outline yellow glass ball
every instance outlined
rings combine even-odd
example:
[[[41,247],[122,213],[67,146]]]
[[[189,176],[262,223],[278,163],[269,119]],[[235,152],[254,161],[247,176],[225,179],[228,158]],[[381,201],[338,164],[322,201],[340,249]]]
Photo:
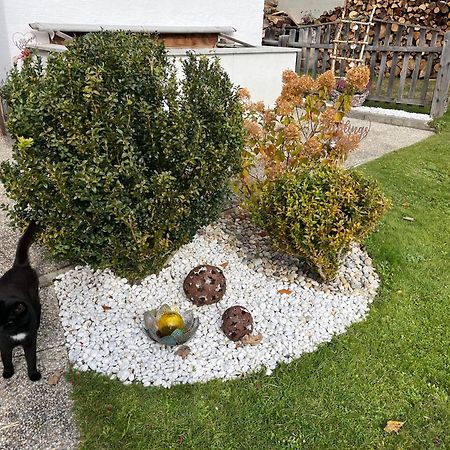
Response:
[[[167,336],[177,329],[184,329],[184,323],[183,319],[179,313],[175,312],[168,312],[163,314],[162,314],[157,323],[158,331],[161,336]]]

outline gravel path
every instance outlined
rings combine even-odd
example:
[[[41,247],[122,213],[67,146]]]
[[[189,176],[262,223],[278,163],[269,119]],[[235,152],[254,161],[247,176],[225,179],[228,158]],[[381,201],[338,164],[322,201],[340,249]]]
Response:
[[[412,128],[408,127],[393,125],[352,118],[350,121],[355,127],[371,127],[368,136],[362,140],[360,147],[357,151],[351,153],[346,161],[346,167],[355,167],[380,157],[386,154],[412,145],[434,134],[432,131]]]
[[[0,379],[0,450],[34,450],[38,449],[69,450],[77,448],[79,437],[74,421],[70,396],[71,387],[62,376],[56,385],[49,385],[48,380],[52,374],[59,374],[67,368],[68,364],[63,332],[59,319],[59,310],[53,285],[40,289],[42,308],[42,322],[38,339],[38,366],[42,374],[41,382],[31,383],[26,374],[26,366],[21,348],[16,348],[14,359],[16,374],[9,380]],[[2,274],[11,267],[19,233],[9,227],[6,212],[0,209],[0,237],[2,244],[0,251],[0,266]],[[31,260],[33,265],[41,275],[60,269],[63,263],[52,261],[44,251],[36,245],[31,248]],[[0,137],[0,160],[9,159],[11,150],[8,142]],[[9,203],[3,187],[0,183],[0,203]]]

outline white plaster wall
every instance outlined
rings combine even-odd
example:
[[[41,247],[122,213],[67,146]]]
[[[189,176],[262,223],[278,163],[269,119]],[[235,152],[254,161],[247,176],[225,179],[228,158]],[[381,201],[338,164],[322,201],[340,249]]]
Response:
[[[197,54],[215,55],[219,57],[221,65],[227,72],[232,82],[236,85],[247,88],[250,92],[252,101],[262,101],[268,106],[273,107],[278,96],[280,95],[282,87],[282,75],[283,71],[288,69],[295,70],[296,60],[298,51],[291,48],[261,47],[259,48],[237,49],[218,49],[213,52],[208,52],[196,51]],[[168,53],[176,58],[176,67],[181,74],[181,60],[184,58],[185,52],[177,50],[170,50]]]
[[[0,0],[0,79],[4,77],[5,72],[11,67],[11,58],[20,52],[13,44],[12,37],[15,32],[25,33],[30,31],[28,24],[34,22],[85,24],[152,26],[232,26],[237,30],[234,36],[239,39],[254,45],[260,45],[261,41],[264,0],[164,0],[44,0]]]

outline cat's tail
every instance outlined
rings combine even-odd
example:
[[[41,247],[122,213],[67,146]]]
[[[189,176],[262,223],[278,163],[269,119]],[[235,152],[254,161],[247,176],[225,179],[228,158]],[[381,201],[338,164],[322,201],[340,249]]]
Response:
[[[26,229],[24,233],[19,240],[16,252],[14,263],[14,267],[26,267],[30,265],[29,258],[29,249],[33,241],[33,239],[38,229],[38,225],[33,221],[31,221]]]

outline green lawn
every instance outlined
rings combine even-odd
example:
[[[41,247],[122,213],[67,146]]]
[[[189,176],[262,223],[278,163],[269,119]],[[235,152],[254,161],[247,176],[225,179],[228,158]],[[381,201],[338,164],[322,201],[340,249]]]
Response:
[[[367,241],[367,247],[382,278],[382,287],[366,321],[352,326],[347,333],[289,365],[281,365],[270,377],[260,373],[231,383],[212,382],[202,385],[180,386],[168,390],[137,385],[127,386],[93,374],[72,374],[76,416],[84,436],[83,449],[252,449],[450,449],[450,128],[424,142],[386,156],[363,167],[364,172],[378,179],[384,190],[393,200],[394,206],[385,218],[378,232]],[[406,422],[398,435],[387,434],[382,429],[389,418]],[[413,217],[415,222],[403,220],[404,216]]]

